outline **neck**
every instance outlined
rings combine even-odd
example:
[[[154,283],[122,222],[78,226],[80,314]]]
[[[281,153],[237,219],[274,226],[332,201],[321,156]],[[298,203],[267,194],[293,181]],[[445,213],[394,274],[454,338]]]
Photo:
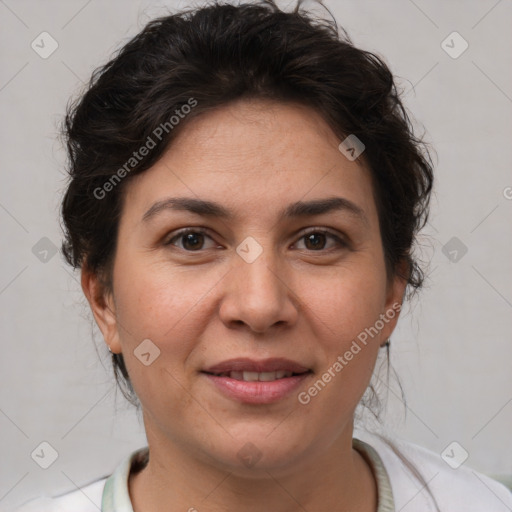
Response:
[[[367,462],[352,446],[352,425],[340,435],[330,447],[320,452],[313,450],[291,466],[283,466],[278,468],[242,470],[228,466],[223,467],[202,457],[193,455],[190,450],[163,439],[154,431],[147,432],[150,452],[149,464],[141,471],[129,477],[129,489],[134,512],[156,512],[201,511],[218,512],[229,510],[243,510],[247,512],[260,512],[263,504],[265,509],[275,512],[294,512],[298,510],[324,510],[374,512],[377,508],[377,489],[374,476]]]

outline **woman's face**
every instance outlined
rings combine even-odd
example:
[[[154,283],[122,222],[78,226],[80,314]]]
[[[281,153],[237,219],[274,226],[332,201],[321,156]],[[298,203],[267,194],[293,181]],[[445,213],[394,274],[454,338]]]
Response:
[[[328,451],[338,439],[351,439],[354,410],[370,380],[379,348],[395,327],[405,283],[397,278],[388,280],[370,174],[361,164],[347,159],[338,148],[340,141],[315,111],[303,106],[244,100],[192,119],[158,163],[127,184],[113,273],[113,297],[106,296],[106,305],[90,299],[97,278],[84,273],[82,282],[104,336],[112,351],[121,353],[142,406],[149,446],[174,446],[203,461],[242,472],[257,460],[258,468],[284,470]],[[205,371],[226,362],[225,376],[212,376]],[[179,202],[188,198],[196,211]],[[202,200],[214,204],[216,208],[200,206]],[[301,374],[289,378],[283,370]],[[270,365],[268,359],[287,359]],[[186,227],[194,233],[178,235]],[[241,382],[242,378],[268,382]],[[330,199],[332,208],[320,206]]]

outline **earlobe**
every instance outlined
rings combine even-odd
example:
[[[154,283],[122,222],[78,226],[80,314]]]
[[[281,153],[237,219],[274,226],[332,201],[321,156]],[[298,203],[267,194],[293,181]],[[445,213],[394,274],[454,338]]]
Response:
[[[82,289],[88,301],[97,324],[111,353],[122,353],[119,337],[118,325],[116,316],[115,305],[112,294],[107,292],[104,285],[97,274],[88,270],[84,264],[81,274],[81,283]]]

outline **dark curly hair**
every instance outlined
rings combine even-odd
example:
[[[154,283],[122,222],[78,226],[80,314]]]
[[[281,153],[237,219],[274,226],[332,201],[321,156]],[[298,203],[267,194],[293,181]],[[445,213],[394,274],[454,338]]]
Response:
[[[401,101],[390,70],[379,56],[355,47],[347,34],[335,21],[315,17],[302,9],[300,0],[292,12],[284,12],[271,0],[236,6],[216,2],[205,7],[154,19],[107,63],[94,71],[85,93],[68,107],[62,131],[67,145],[70,182],[63,198],[61,211],[65,234],[61,252],[74,268],[85,266],[99,277],[107,292],[112,290],[112,273],[116,247],[118,225],[123,205],[123,190],[130,179],[154,165],[189,120],[198,115],[241,98],[257,98],[304,104],[318,112],[341,140],[351,133],[364,142],[365,150],[362,156],[371,173],[388,275],[401,275],[408,283],[408,293],[421,287],[424,275],[412,254],[416,233],[426,224],[433,179],[433,165],[425,143],[414,136],[411,122]],[[115,377],[128,387],[127,399],[134,395],[122,355],[113,354]],[[154,146],[141,157],[138,152],[150,139]],[[178,124],[171,122],[173,116],[180,117]]]

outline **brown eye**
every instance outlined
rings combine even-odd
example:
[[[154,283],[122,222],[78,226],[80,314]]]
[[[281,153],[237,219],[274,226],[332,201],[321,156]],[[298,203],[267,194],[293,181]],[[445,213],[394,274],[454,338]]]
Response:
[[[210,238],[203,229],[186,229],[179,232],[172,238],[167,242],[163,245],[175,245],[174,242],[178,240],[182,240],[182,244],[180,248],[186,251],[190,252],[194,252],[203,249],[204,242],[205,238]]]
[[[188,233],[182,236],[184,247],[186,249],[194,250],[202,248],[204,235],[200,233]]]
[[[324,233],[312,233],[304,236],[304,238],[306,247],[313,250],[320,249],[324,246],[326,241],[326,237]]]
[[[334,247],[346,247],[347,245],[341,238],[334,234],[326,230],[320,229],[314,229],[304,235],[299,239],[305,241],[305,249],[312,251],[317,251],[328,250],[333,248],[333,246],[326,248],[325,246],[328,239],[334,240]]]

